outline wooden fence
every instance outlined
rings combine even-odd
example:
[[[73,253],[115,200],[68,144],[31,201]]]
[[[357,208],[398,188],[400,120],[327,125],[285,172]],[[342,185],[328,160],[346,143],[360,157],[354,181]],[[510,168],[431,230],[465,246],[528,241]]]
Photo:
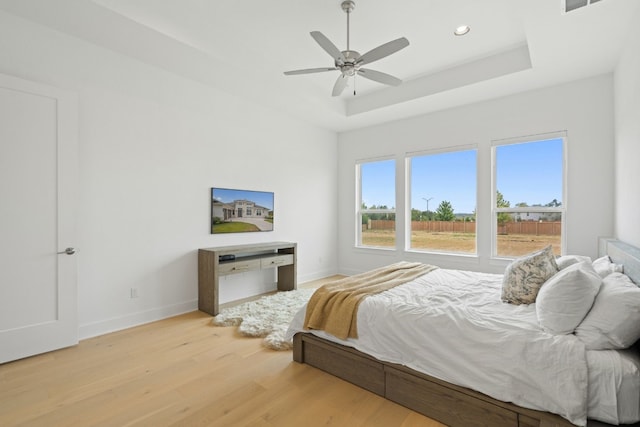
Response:
[[[561,222],[555,222],[547,221],[541,222],[525,221],[519,222],[508,222],[503,225],[499,226],[498,233],[503,234],[542,235],[561,235]],[[457,233],[476,233],[476,223],[469,221],[412,221],[411,226],[412,231],[440,232]],[[368,224],[363,224],[363,230],[395,230],[395,221],[391,220],[370,220]]]
[[[411,227],[412,231],[440,232],[457,233],[476,233],[476,222],[466,221],[412,221]]]

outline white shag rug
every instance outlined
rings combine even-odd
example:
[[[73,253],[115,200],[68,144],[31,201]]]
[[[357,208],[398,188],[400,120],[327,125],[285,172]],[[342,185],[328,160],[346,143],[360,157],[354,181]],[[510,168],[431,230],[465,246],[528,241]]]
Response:
[[[213,318],[212,323],[217,326],[239,326],[238,332],[243,335],[251,337],[264,337],[263,345],[268,348],[276,350],[287,350],[292,349],[292,341],[283,339],[291,321],[300,308],[308,302],[315,289],[298,289],[296,290],[278,292],[274,294],[262,297],[257,300],[248,302],[221,310],[219,314]]]

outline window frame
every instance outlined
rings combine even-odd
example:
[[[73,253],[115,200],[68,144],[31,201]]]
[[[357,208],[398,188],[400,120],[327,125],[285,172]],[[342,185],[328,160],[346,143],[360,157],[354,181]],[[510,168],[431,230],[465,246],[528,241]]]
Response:
[[[407,252],[440,255],[449,255],[461,257],[478,257],[478,215],[479,181],[479,173],[480,167],[479,163],[480,155],[480,147],[476,144],[465,144],[461,145],[409,152],[405,153],[405,198],[406,202],[405,215],[405,228],[404,232],[405,238],[405,251]],[[465,151],[475,151],[475,191],[476,221],[475,252],[462,252],[440,251],[429,248],[414,248],[411,246],[412,220],[412,168],[413,170],[412,159],[418,157],[461,152]]]
[[[380,157],[370,158],[356,160],[355,169],[355,180],[356,184],[355,199],[356,204],[355,209],[355,240],[354,244],[357,249],[372,249],[386,251],[393,251],[397,250],[398,240],[397,201],[398,197],[397,190],[397,183],[398,163],[395,156],[384,156]],[[369,163],[384,162],[385,161],[393,161],[394,165],[394,181],[393,185],[394,195],[394,208],[388,209],[362,209],[362,165]],[[377,214],[381,213],[386,214],[394,214],[396,221],[396,227],[394,240],[395,244],[393,247],[389,246],[382,246],[364,245],[362,242],[362,215],[368,213]]]
[[[399,251],[410,256],[428,256],[445,264],[454,260],[462,260],[466,263],[472,262],[485,263],[490,266],[504,266],[518,255],[498,255],[498,232],[497,215],[502,212],[517,213],[559,213],[561,217],[560,254],[566,253],[568,235],[567,224],[569,208],[568,197],[568,179],[569,139],[568,132],[566,130],[498,139],[487,139],[474,143],[437,147],[400,153],[356,159],[353,171],[354,175],[353,224],[355,228],[352,239],[355,250],[387,256]],[[461,151],[476,150],[476,242],[475,253],[449,252],[418,248],[411,248],[411,158],[418,156]],[[549,140],[562,138],[562,205],[558,207],[520,207],[496,208],[497,190],[497,172],[496,151],[499,146]],[[395,205],[394,209],[362,209],[362,166],[368,163],[382,162],[393,161],[394,173],[394,182],[393,186]],[[395,246],[378,246],[362,244],[362,214],[395,214],[396,227],[394,235]]]
[[[568,136],[566,131],[553,132],[519,137],[515,137],[491,141],[491,167],[492,171],[491,188],[491,259],[508,260],[518,257],[516,256],[498,255],[498,223],[497,218],[499,213],[560,213],[561,217],[560,254],[562,255],[566,253],[566,241],[567,237],[566,228],[567,204],[567,182],[568,140]],[[537,206],[519,207],[497,208],[497,171],[498,167],[497,162],[497,148],[501,146],[547,141],[553,139],[562,139],[562,194],[561,199],[563,204],[559,207],[551,207]]]

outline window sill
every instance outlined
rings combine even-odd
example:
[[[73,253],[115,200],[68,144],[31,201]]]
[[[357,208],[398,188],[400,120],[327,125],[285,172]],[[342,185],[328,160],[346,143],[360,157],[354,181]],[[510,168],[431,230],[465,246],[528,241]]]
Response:
[[[394,254],[398,252],[397,248],[370,246],[354,246],[353,249],[359,252],[383,253]]]
[[[511,258],[499,257],[491,257],[489,260],[489,265],[494,266],[505,267],[511,263],[516,257]]]
[[[442,252],[408,249],[403,252],[412,258],[421,257],[427,257],[431,260],[436,263],[443,261],[447,264],[455,263],[468,266],[471,265],[476,265],[480,264],[480,257],[476,254],[471,254],[448,252]]]

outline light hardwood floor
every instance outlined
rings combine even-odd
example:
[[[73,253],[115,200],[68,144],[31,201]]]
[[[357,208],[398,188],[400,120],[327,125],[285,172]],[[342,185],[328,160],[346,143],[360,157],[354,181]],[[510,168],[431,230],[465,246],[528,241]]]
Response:
[[[293,362],[291,351],[272,351],[261,346],[261,339],[241,337],[235,333],[235,327],[212,327],[210,315],[198,311],[86,340],[74,347],[0,365],[0,426],[279,426],[320,426],[441,427],[441,424],[314,368]],[[314,286],[319,282],[312,282],[301,286]]]

